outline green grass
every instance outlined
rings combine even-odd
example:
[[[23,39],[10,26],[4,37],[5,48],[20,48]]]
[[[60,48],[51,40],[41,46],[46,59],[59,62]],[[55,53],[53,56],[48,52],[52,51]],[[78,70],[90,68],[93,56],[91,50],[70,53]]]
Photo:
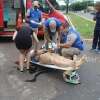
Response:
[[[75,27],[81,34],[82,37],[87,38],[92,38],[94,30],[95,23],[91,21],[89,21],[81,17],[71,13],[68,14],[68,15],[71,20],[72,23]]]

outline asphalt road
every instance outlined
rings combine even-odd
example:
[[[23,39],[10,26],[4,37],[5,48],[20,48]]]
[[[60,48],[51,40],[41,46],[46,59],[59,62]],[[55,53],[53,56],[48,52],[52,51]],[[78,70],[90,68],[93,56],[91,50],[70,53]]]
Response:
[[[62,78],[62,74],[60,71],[52,70],[48,73],[46,73],[42,74],[38,77],[36,82],[30,83],[25,82],[26,79],[31,79],[32,77],[32,75],[27,72],[22,73],[16,70],[16,66],[14,63],[14,62],[18,57],[18,51],[17,51],[13,42],[9,41],[3,42],[5,41],[0,41],[0,100],[100,100],[100,54],[96,54],[88,51],[86,50],[87,58],[87,60],[88,62],[81,66],[80,70],[79,70],[81,77],[81,84],[77,85],[75,85],[69,84],[64,82]],[[89,48],[90,48],[90,43],[88,43],[86,49]]]

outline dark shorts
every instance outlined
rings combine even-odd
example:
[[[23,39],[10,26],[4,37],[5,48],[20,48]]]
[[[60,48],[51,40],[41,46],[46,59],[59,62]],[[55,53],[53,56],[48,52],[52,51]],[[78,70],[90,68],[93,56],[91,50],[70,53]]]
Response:
[[[25,37],[18,37],[16,36],[15,42],[16,48],[20,50],[20,49],[24,49],[27,50],[31,48],[32,44],[32,40],[31,36]]]

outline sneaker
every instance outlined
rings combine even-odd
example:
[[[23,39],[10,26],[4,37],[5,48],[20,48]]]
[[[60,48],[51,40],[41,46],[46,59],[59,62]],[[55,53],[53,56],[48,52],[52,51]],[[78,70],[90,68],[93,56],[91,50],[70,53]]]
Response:
[[[93,52],[97,51],[95,50],[97,49],[93,49],[93,48],[88,51]]]
[[[21,72],[24,72],[24,69],[20,69],[18,66],[17,69],[18,70]]]

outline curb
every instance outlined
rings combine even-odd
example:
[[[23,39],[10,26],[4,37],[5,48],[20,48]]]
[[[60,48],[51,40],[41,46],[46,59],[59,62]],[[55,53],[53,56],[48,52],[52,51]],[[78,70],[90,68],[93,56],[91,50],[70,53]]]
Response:
[[[86,42],[92,42],[94,40],[92,39],[82,39]]]
[[[96,22],[88,18],[82,16],[75,13],[70,12],[70,13],[78,16],[82,18],[91,22],[95,23]]]
[[[74,13],[71,13],[76,15],[89,21],[95,22],[94,21],[90,20],[89,20],[86,18],[81,16]],[[82,39],[86,42],[92,42],[93,39],[84,39],[84,38]],[[75,28],[72,22],[71,21],[69,16],[67,15],[69,21],[72,27]]]

